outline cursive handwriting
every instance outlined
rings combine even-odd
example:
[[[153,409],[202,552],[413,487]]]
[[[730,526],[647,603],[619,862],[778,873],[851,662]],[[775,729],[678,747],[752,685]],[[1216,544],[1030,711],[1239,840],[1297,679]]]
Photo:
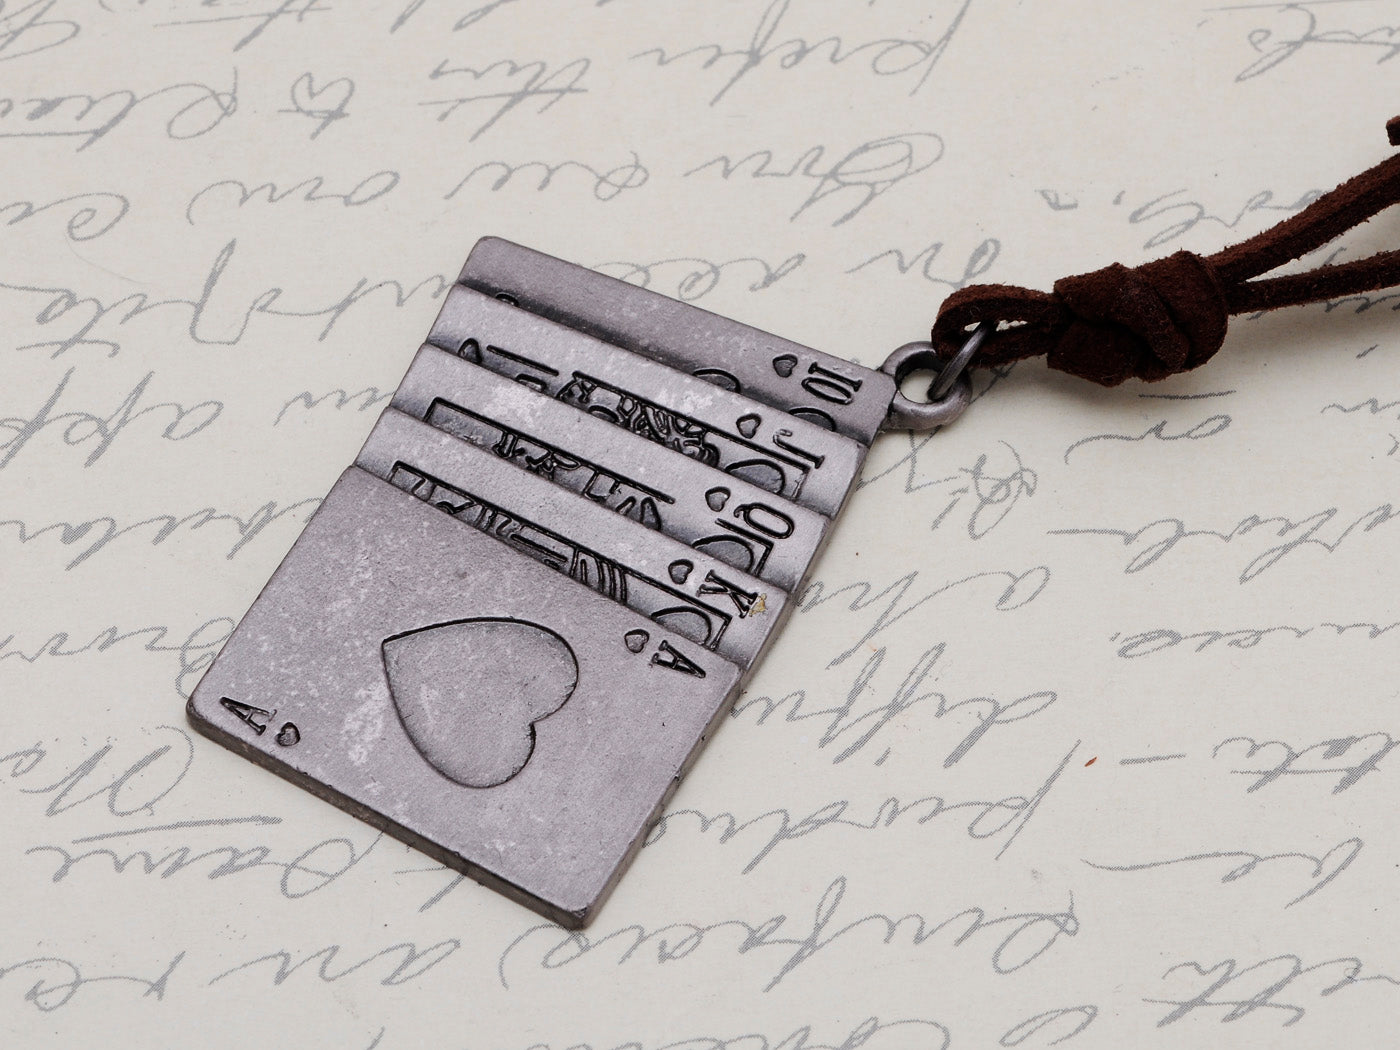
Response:
[[[1340,794],[1355,786],[1360,780],[1376,771],[1379,764],[1400,743],[1387,733],[1378,731],[1359,736],[1341,736],[1296,748],[1282,741],[1273,740],[1259,741],[1247,736],[1236,736],[1221,742],[1212,750],[1212,758],[1237,756],[1243,761],[1259,757],[1262,761],[1247,768],[1232,769],[1230,773],[1256,778],[1246,789],[1251,794],[1287,777],[1337,777],[1331,793]]]
[[[1015,723],[1044,711],[1056,701],[1055,693],[1041,690],[1004,703],[991,697],[979,696],[951,702],[943,693],[924,688],[946,649],[942,642],[925,650],[912,664],[900,685],[886,701],[874,695],[873,682],[886,659],[888,651],[883,646],[870,654],[856,676],[844,699],[833,706],[809,710],[807,693],[799,688],[776,701],[767,695],[743,699],[731,712],[738,719],[757,709],[756,725],[763,725],[781,710],[784,724],[800,724],[815,719],[826,724],[815,745],[820,750],[834,747],[831,762],[838,765],[864,750],[880,733],[914,707],[927,701],[937,702],[933,718],[940,720],[951,715],[971,714],[975,720],[960,741],[949,750],[942,763],[945,769],[957,764],[994,727]],[[882,764],[891,752],[887,747],[875,764]],[[867,696],[875,701],[872,707],[866,700]]]
[[[1298,955],[1284,954],[1243,967],[1234,959],[1225,959],[1207,966],[1193,960],[1175,965],[1163,973],[1163,980],[1206,985],[1184,998],[1148,998],[1143,1001],[1174,1007],[1156,1023],[1159,1028],[1175,1023],[1196,1012],[1222,1010],[1218,1020],[1222,1023],[1236,1021],[1258,1011],[1276,1011],[1283,1013],[1282,1024],[1288,1027],[1305,1017],[1306,1009],[1296,1003],[1275,1001],[1292,987],[1292,995],[1322,998],[1372,981],[1393,987],[1400,986],[1400,980],[1379,973],[1363,975],[1364,963],[1356,957],[1333,958],[1307,967]]]
[[[13,201],[0,207],[0,225],[14,226],[51,211],[60,216],[65,216],[65,233],[70,240],[82,242],[99,238],[116,226],[130,211],[130,201],[120,194],[102,191],[72,195],[40,205],[28,200]]]
[[[837,925],[836,915],[847,892],[847,879],[838,876],[826,887],[810,919],[802,919],[791,937],[779,935],[793,928],[786,914],[775,914],[759,921],[732,919],[706,925],[674,924],[650,930],[635,924],[598,937],[564,932],[552,924],[534,926],[517,937],[499,956],[496,972],[503,987],[509,988],[507,972],[514,964],[554,971],[592,957],[602,965],[622,966],[636,956],[662,965],[688,958],[705,948],[742,956],[755,951],[774,958],[773,973],[763,991],[771,991],[793,972],[832,945],[855,934],[869,934],[888,947],[897,941],[917,949],[940,934],[951,933],[950,947],[958,948],[971,941],[993,944],[989,960],[994,973],[1005,974],[1021,970],[1048,952],[1061,937],[1075,937],[1081,928],[1072,902],[1062,911],[1021,911],[994,916],[974,905],[935,923],[916,912],[896,918],[876,911]]]
[[[941,259],[945,245],[940,241],[933,242],[908,257],[900,248],[890,248],[876,254],[848,269],[846,273],[855,273],[888,259],[902,276],[915,270],[925,281],[955,290],[960,289],[984,277],[996,262],[1001,250],[1001,242],[994,238],[984,238],[969,254],[959,274],[955,276],[938,276],[932,267]]]
[[[1102,441],[1140,443],[1152,439],[1166,443],[1181,441],[1203,440],[1217,435],[1228,429],[1232,422],[1230,415],[1214,414],[1191,426],[1172,433],[1167,432],[1169,420],[1161,420],[1138,434],[1103,433],[1085,437],[1074,442],[1067,447],[1063,455],[1063,461],[1068,464],[1070,456],[1074,451],[1093,443]]]
[[[903,494],[912,494],[930,488],[940,488],[937,498],[943,505],[934,510],[929,529],[935,531],[953,519],[954,512],[961,508],[966,517],[964,528],[969,538],[975,540],[985,537],[1004,521],[1021,500],[1034,495],[1039,481],[1038,472],[1026,467],[1017,449],[1004,442],[992,453],[981,453],[970,466],[960,466],[951,474],[929,479],[921,470],[920,456],[937,435],[936,431],[929,434],[909,433],[901,436],[909,445],[909,451],[894,463],[878,473],[862,477],[857,486],[862,489],[878,482],[903,468]]]
[[[662,1044],[650,1044],[650,1050],[888,1050],[916,1045],[921,1050],[948,1050],[952,1044],[949,1029],[939,1022],[925,1019],[906,1019],[884,1022],[873,1015],[860,1021],[835,1043],[814,1035],[815,1025],[802,1025],[780,1039],[773,1039],[764,1033],[750,1032],[738,1035],[698,1035]],[[637,1039],[610,1046],[610,1050],[647,1050],[649,1045]],[[567,1050],[595,1050],[594,1045],[570,1040]],[[548,1043],[535,1043],[527,1050],[556,1050]],[[1005,1046],[1016,1046],[1020,1043],[1004,1043]],[[606,1050],[600,1045],[596,1050]]]
[[[1051,210],[1056,212],[1063,211],[1071,211],[1076,209],[1081,205],[1075,194],[1050,188],[1042,188],[1037,192]]]
[[[193,296],[155,299],[145,293],[132,293],[110,303],[65,287],[0,283],[0,291],[36,296],[43,301],[33,320],[39,327],[66,326],[66,332],[51,340],[20,345],[19,350],[49,350],[54,360],[76,348],[95,348],[114,358],[123,348],[109,328],[119,329],[148,314],[171,309],[189,316],[184,331],[193,342],[203,345],[232,346],[242,340],[255,316],[325,320],[316,341],[323,341],[352,307],[372,296],[381,301],[388,292],[391,304],[401,309],[425,291],[433,299],[440,298],[452,284],[440,275],[431,276],[409,288],[395,279],[371,282],[361,277],[350,290],[330,305],[303,309],[282,303],[286,290],[277,286],[268,287],[237,308],[221,300],[224,276],[237,254],[236,237],[222,247],[204,277],[200,291]],[[241,315],[221,329],[210,317],[232,310]]]
[[[940,135],[924,132],[907,132],[869,141],[858,145],[834,161],[829,158],[836,152],[823,145],[812,146],[787,165],[776,160],[773,150],[758,150],[736,160],[724,153],[684,172],[686,178],[715,169],[723,181],[745,175],[752,179],[807,179],[816,183],[806,198],[789,217],[794,220],[822,201],[839,194],[848,200],[854,193],[855,201],[831,222],[838,227],[853,218],[879,197],[903,181],[929,168],[943,157],[944,143]]]
[[[16,59],[61,46],[78,36],[82,27],[78,22],[48,18],[58,0],[34,0],[27,4],[7,11],[5,3],[0,3],[0,61]]]
[[[1284,539],[1282,543],[1269,546],[1246,562],[1237,579],[1243,584],[1253,580],[1300,550],[1316,548],[1327,554],[1333,553],[1354,536],[1369,533],[1400,518],[1400,512],[1387,502],[1356,516],[1340,528],[1331,539],[1319,535],[1340,516],[1339,508],[1331,507],[1296,520],[1283,516],[1260,517],[1251,513],[1227,530],[1191,529],[1179,518],[1159,519],[1137,529],[1095,528],[1051,529],[1049,535],[1116,537],[1123,547],[1135,549],[1122,570],[1127,575],[1149,568],[1188,539],[1203,538],[1227,544],[1251,540]]]
[[[1283,907],[1290,907],[1310,897],[1324,889],[1349,867],[1360,853],[1364,845],[1361,839],[1353,837],[1338,843],[1321,856],[1298,852],[1291,852],[1263,855],[1245,851],[1219,851],[1198,853],[1175,858],[1130,864],[1104,864],[1086,861],[1089,866],[1099,870],[1115,872],[1138,872],[1208,861],[1225,861],[1230,865],[1219,880],[1222,885],[1241,879],[1255,872],[1262,865],[1277,861],[1299,860],[1311,864],[1311,873],[1308,877],[1309,886],[1305,891],[1289,900]]]
[[[1336,411],[1346,414],[1352,414],[1364,411],[1372,416],[1382,415],[1389,416],[1394,416],[1396,420],[1400,420],[1400,399],[1395,399],[1382,402],[1380,399],[1373,397],[1348,406],[1337,402],[1330,403],[1321,409],[1322,414],[1332,411]]]
[[[579,161],[568,160],[555,163],[536,161],[509,164],[503,161],[486,161],[471,169],[442,199],[449,200],[466,188],[476,176],[485,173],[495,175],[494,179],[486,184],[489,190],[497,192],[512,184],[521,173],[527,171],[535,178],[535,192],[542,192],[555,184],[556,177],[562,172],[583,174],[584,182],[592,181],[591,193],[599,201],[610,201],[627,191],[640,188],[648,182],[650,174],[636,153],[632,151],[631,160],[604,170]]]
[[[236,535],[223,554],[229,560],[274,523],[299,514],[292,522],[302,524],[320,502],[320,498],[307,498],[282,507],[275,501],[268,501],[246,516],[210,507],[205,507],[178,517],[173,514],[159,514],[128,524],[123,524],[106,515],[80,522],[57,522],[37,527],[19,519],[0,519],[0,538],[11,528],[20,544],[28,544],[40,539],[55,540],[64,547],[76,547],[79,551],[63,567],[67,571],[95,556],[123,537],[147,533],[149,546],[158,546],[174,536],[206,529],[215,525],[232,525]]]
[[[566,97],[585,93],[589,90],[581,85],[592,64],[588,58],[578,58],[555,68],[541,60],[520,63],[507,58],[484,66],[449,66],[447,60],[441,61],[429,74],[429,81],[436,82],[450,77],[465,76],[474,84],[488,83],[484,89],[445,98],[421,102],[422,107],[439,107],[437,120],[444,123],[465,107],[474,107],[474,111],[485,109],[486,113],[467,140],[474,141],[518,107],[531,100],[541,100],[537,112],[544,113]],[[502,86],[491,89],[497,82]]]
[[[1098,1017],[1100,1008],[1090,1003],[1075,1006],[1058,1008],[1042,1012],[1012,1027],[998,1040],[998,1045],[1004,1048],[1022,1047],[1028,1040],[1035,1039],[1037,1045],[1048,1047],[1057,1045],[1075,1037],[1088,1028]]]
[[[473,26],[494,12],[519,0],[489,0],[472,9],[458,18],[450,28],[455,32]],[[395,32],[408,23],[428,0],[408,0],[407,5],[396,17],[390,28],[390,33]],[[597,6],[602,6],[610,0],[596,0]]]
[[[74,138],[79,141],[77,151],[86,150],[122,125],[137,109],[167,97],[180,106],[167,118],[164,128],[166,137],[176,141],[197,138],[218,127],[237,110],[237,76],[234,72],[229,90],[223,91],[202,82],[181,82],[140,94],[128,89],[112,91],[100,97],[81,93],[20,98],[0,96],[0,138]]]
[[[1276,4],[1257,3],[1227,10],[1248,11],[1252,14],[1267,11],[1274,13],[1284,25],[1260,25],[1250,29],[1247,35],[1248,46],[1259,55],[1235,76],[1236,82],[1243,82],[1263,75],[1306,50],[1318,50],[1324,45],[1374,57],[1376,64],[1385,63],[1400,53],[1400,26],[1382,24],[1368,29],[1342,28],[1323,28],[1321,17],[1328,14],[1336,17],[1338,13],[1326,10],[1339,0],[1282,0]],[[1355,0],[1340,0],[1345,5]]]
[[[858,814],[856,805],[846,798],[825,803],[798,817],[786,808],[774,809],[744,820],[731,813],[708,814],[692,809],[669,810],[647,835],[648,846],[694,822],[702,837],[716,832],[715,844],[725,846],[736,840],[750,852],[741,873],[748,875],[786,843],[831,831],[877,833],[897,825],[921,827],[943,821],[960,825],[967,838],[975,842],[994,841],[1005,835],[994,858],[1000,859],[1019,836],[1070,763],[1079,746],[1078,741],[1031,794],[1011,794],[996,798],[952,800],[936,794],[905,800],[892,796]]]
[[[1125,636],[1115,635],[1112,640],[1119,644],[1115,654],[1124,659],[1134,659],[1149,656],[1183,646],[1198,654],[1219,644],[1232,649],[1251,649],[1268,640],[1299,640],[1315,634],[1340,638],[1355,635],[1366,640],[1381,639],[1400,626],[1398,621],[1385,624],[1367,622],[1339,623],[1325,622],[1305,627],[1282,625],[1259,628],[1242,628],[1186,632],[1165,628],[1157,628]]]
[[[1143,245],[1144,250],[1152,250],[1182,238],[1200,225],[1207,225],[1214,229],[1234,230],[1256,213],[1270,213],[1263,217],[1270,222],[1277,221],[1278,215],[1296,213],[1322,196],[1321,190],[1308,190],[1292,200],[1276,202],[1273,190],[1261,190],[1250,197],[1231,214],[1222,215],[1214,214],[1202,202],[1181,198],[1189,191],[1184,188],[1163,194],[1136,207],[1130,212],[1128,220],[1133,226],[1146,225],[1155,226],[1159,220],[1167,220],[1165,225],[1151,233]]]
[[[220,616],[206,620],[177,641],[171,639],[172,629],[165,625],[154,625],[125,630],[114,625],[104,628],[83,640],[73,639],[70,632],[58,631],[37,645],[19,642],[15,633],[0,637],[0,663],[9,659],[16,659],[32,665],[42,659],[61,658],[104,653],[111,648],[137,642],[144,652],[177,654],[179,665],[175,680],[177,689],[183,696],[188,696],[199,677],[231,634],[237,622],[228,617]]]
[[[363,178],[343,191],[325,190],[327,179],[321,176],[314,176],[283,189],[270,181],[250,187],[238,179],[222,179],[205,186],[192,195],[185,208],[185,220],[193,226],[195,206],[208,194],[216,201],[210,207],[218,207],[219,201],[231,201],[234,209],[240,209],[256,200],[263,204],[274,205],[291,200],[307,203],[334,201],[347,208],[364,206],[387,195],[397,187],[401,177],[397,171],[381,170]]]
[[[381,834],[360,850],[349,838],[339,837],[320,840],[291,857],[279,859],[269,845],[222,845],[202,848],[184,845],[167,848],[132,847],[128,845],[85,847],[95,842],[106,842],[212,828],[225,828],[236,824],[266,826],[281,823],[281,819],[260,814],[233,818],[195,819],[152,827],[125,829],[75,838],[70,845],[40,844],[25,850],[26,856],[51,855],[54,867],[49,876],[53,884],[66,880],[80,864],[91,869],[95,860],[119,876],[131,871],[141,875],[167,880],[194,870],[209,882],[266,868],[278,874],[277,890],[285,899],[300,899],[329,887],[360,863],[380,841]]]
[[[353,393],[338,388],[322,394],[314,394],[309,391],[302,391],[285,402],[275,417],[274,426],[280,425],[288,412],[294,408],[299,408],[310,411],[327,404],[336,411],[351,407],[357,412],[364,412],[390,400],[393,395],[393,391],[384,392],[375,387],[367,387]]]
[[[193,759],[193,744],[186,731],[163,724],[150,731],[167,741],[128,761],[120,753],[132,749],[113,742],[102,744],[55,774],[53,751],[40,742],[0,755],[0,781],[16,784],[20,793],[48,798],[43,815],[51,818],[98,800],[107,814],[124,819],[139,814],[154,815],[157,804],[175,790],[187,774]]]
[[[908,93],[912,95],[922,87],[953,38],[972,1],[961,0],[940,37],[934,41],[911,37],[885,37],[848,45],[840,36],[830,35],[814,42],[802,37],[774,40],[791,6],[791,0],[772,0],[762,13],[747,43],[739,46],[707,43],[671,53],[659,46],[631,55],[633,59],[653,58],[657,67],[665,67],[687,58],[701,57],[701,69],[708,70],[722,65],[734,69],[710,100],[711,107],[755,70],[765,67],[780,70],[794,69],[810,59],[823,59],[834,68],[855,61],[876,77],[892,77],[918,73],[917,80]]]
[[[877,609],[874,621],[859,640],[833,657],[827,667],[837,666],[865,647],[877,636],[930,602],[966,585],[988,581],[1002,588],[991,604],[997,611],[1014,611],[1036,600],[1048,585],[1051,577],[1050,570],[1044,566],[1036,566],[1023,572],[1001,571],[980,572],[951,582],[939,584],[907,601],[919,578],[919,570],[911,571],[878,591],[870,581],[855,582],[831,589],[821,580],[811,581],[801,594],[797,604],[798,611],[806,613],[842,598],[848,598],[846,610],[860,613],[872,607]]]
[[[294,81],[289,92],[291,107],[278,111],[283,114],[309,118],[314,124],[308,136],[313,140],[333,124],[350,116],[347,107],[355,91],[355,83],[347,77],[331,79],[318,87],[312,73],[306,71]]]
[[[291,20],[298,24],[304,23],[309,14],[330,12],[332,7],[318,0],[278,0],[274,5],[262,10],[243,13],[218,14],[173,20],[155,24],[159,27],[170,27],[198,25],[251,23],[251,27],[234,42],[232,50],[237,52],[260,38],[268,29],[284,20]],[[212,6],[206,3],[200,6]]]
[[[149,372],[136,384],[115,409],[105,416],[89,410],[73,409],[55,412],[76,370],[71,367],[60,379],[46,399],[33,415],[0,418],[0,434],[10,433],[0,444],[0,470],[9,466],[28,443],[47,430],[55,429],[62,444],[71,447],[92,446],[82,466],[90,467],[104,455],[123,432],[146,416],[153,415],[160,439],[176,442],[194,437],[212,425],[224,409],[223,402],[208,400],[187,406],[174,401],[142,405],[155,373]]]
[[[765,290],[803,265],[807,257],[802,253],[795,253],[775,265],[761,258],[749,256],[719,262],[697,257],[677,257],[645,263],[613,261],[596,264],[593,269],[644,288],[651,288],[687,302],[698,300],[714,291],[732,268],[741,267],[749,274],[756,270],[757,274],[745,287],[752,292]]]
[[[281,949],[238,964],[211,978],[208,984],[212,985],[236,974],[272,963],[271,983],[278,987],[304,969],[323,982],[332,983],[379,963],[378,970],[388,969],[377,978],[380,986],[393,987],[409,983],[422,977],[448,959],[462,947],[458,938],[448,938],[425,947],[409,942],[396,943],[355,961],[341,961],[343,947],[337,944],[329,945],[296,958],[291,950]]]
[[[186,955],[182,950],[174,956],[161,974],[154,978],[117,974],[86,975],[78,964],[68,959],[51,956],[29,958],[22,961],[0,966],[0,981],[13,977],[18,980],[31,982],[23,994],[23,1000],[42,1012],[52,1012],[69,1004],[84,987],[101,984],[134,984],[141,988],[141,998],[153,996],[157,1001],[164,1000],[169,980]]]

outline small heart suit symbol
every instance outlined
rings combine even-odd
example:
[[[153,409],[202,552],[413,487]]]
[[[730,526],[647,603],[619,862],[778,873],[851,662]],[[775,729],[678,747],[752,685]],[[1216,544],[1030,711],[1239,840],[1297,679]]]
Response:
[[[443,775],[464,786],[482,788],[501,785],[519,773],[531,757],[535,744],[535,723],[558,711],[574,692],[578,677],[578,663],[569,645],[558,634],[536,624],[510,619],[470,619],[431,625],[388,638],[381,645],[390,693],[407,734],[422,756]]]

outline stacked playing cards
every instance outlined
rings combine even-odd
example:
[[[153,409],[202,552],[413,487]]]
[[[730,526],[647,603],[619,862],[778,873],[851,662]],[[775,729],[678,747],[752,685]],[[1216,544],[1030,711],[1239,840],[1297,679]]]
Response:
[[[588,923],[780,625],[848,494],[895,391],[892,378],[508,242],[488,237],[477,244],[392,400],[351,467],[341,476],[193,694],[189,716],[200,731],[453,867],[571,928]]]

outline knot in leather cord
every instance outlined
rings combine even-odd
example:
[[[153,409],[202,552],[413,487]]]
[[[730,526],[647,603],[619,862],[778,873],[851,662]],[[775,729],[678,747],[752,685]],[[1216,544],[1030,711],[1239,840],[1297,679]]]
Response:
[[[1047,353],[1048,366],[1107,385],[1115,385],[1131,377],[1153,381],[1202,364],[1222,346],[1228,323],[1228,308],[1220,281],[1208,262],[1192,252],[1183,251],[1132,269],[1117,263],[1090,273],[1062,278],[1054,284],[1054,294],[1062,303],[1068,319]]]
[[[1400,250],[1270,278],[1259,276],[1318,248],[1400,200],[1400,155],[1395,155],[1319,197],[1300,212],[1245,241],[1206,257],[1185,251],[1132,268],[1117,264],[1055,282],[1053,294],[1007,285],[973,285],[955,291],[941,306],[930,336],[937,354],[953,358],[976,325],[995,321],[998,328],[987,337],[970,365],[984,368],[1044,354],[1050,367],[1108,386],[1131,378],[1158,380],[1205,363],[1222,344],[1229,316],[1352,296],[1400,284]],[[1400,145],[1400,116],[1386,124],[1391,145]]]

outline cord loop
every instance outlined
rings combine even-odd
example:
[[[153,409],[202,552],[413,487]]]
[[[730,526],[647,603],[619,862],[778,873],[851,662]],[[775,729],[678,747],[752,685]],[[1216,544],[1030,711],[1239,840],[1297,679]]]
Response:
[[[1318,248],[1400,200],[1400,155],[1393,156],[1318,198],[1301,211],[1266,231],[1208,257],[1185,251],[1132,268],[1117,264],[1057,281],[1051,293],[1008,285],[973,285],[955,291],[943,304],[930,334],[935,353],[944,361],[957,357],[972,326],[988,324],[995,326],[970,365],[989,368],[1033,356],[1046,356],[1048,366],[1110,387],[1132,377],[1153,382],[1204,364],[1223,343],[1229,316],[1365,293],[1400,284],[1400,250],[1382,252],[1365,259],[1272,278],[1259,276]],[[1400,116],[1386,124],[1391,145],[1400,145]]]

